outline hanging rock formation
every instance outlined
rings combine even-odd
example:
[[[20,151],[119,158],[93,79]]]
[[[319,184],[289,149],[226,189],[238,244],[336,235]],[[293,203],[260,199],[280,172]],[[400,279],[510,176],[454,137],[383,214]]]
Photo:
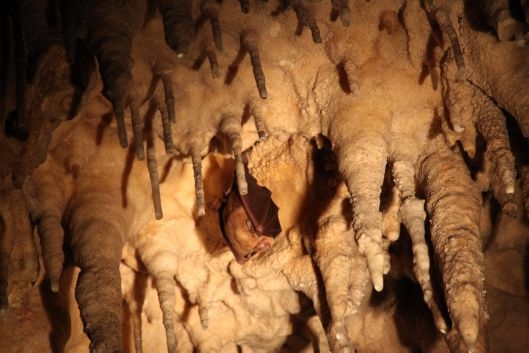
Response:
[[[248,1],[134,0],[50,2],[27,0],[17,5],[8,0],[0,72],[7,78],[1,89],[0,108],[3,118],[0,217],[0,309],[6,319],[28,287],[42,284],[44,302],[60,308],[62,322],[51,316],[53,351],[103,353],[144,352],[358,352],[490,352],[487,326],[497,312],[487,310],[485,247],[498,240],[486,237],[487,206],[523,221],[529,202],[529,178],[526,140],[529,136],[529,74],[525,0],[510,9],[504,0],[471,2],[436,0]],[[268,190],[279,210],[280,234],[265,234],[245,208],[254,181]],[[26,8],[44,16],[31,22]],[[524,252],[527,241],[516,243]]]

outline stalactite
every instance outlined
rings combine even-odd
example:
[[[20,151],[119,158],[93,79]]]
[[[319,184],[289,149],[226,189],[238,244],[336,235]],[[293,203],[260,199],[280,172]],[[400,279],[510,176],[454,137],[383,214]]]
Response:
[[[163,136],[164,145],[166,154],[173,153],[174,151],[174,145],[172,135],[172,131],[170,119],[168,113],[166,109],[160,102],[154,104],[156,104],[160,113],[162,122]]]
[[[312,13],[309,13],[303,4],[302,0],[292,0],[292,7],[295,12],[299,22],[301,24],[304,26],[308,26],[311,32],[313,41],[315,43],[321,43],[322,41],[320,31],[315,19]]]
[[[222,38],[220,24],[218,19],[219,13],[219,5],[213,0],[207,0],[202,3],[201,8],[202,13],[210,20],[212,28],[214,42],[217,49],[222,52],[223,50]]]
[[[238,190],[241,195],[246,195],[248,192],[248,187],[246,179],[244,164],[242,158],[242,150],[241,127],[241,123],[239,119],[235,116],[228,116],[223,119],[220,124],[219,129],[222,133],[226,135],[231,143],[231,147],[235,160],[235,166]]]
[[[441,70],[442,87],[444,102],[448,114],[447,119],[450,123],[444,131],[448,140],[453,139],[451,146],[457,140],[461,141],[463,148],[468,155],[473,158],[476,152],[476,130],[474,124],[476,112],[473,108],[474,91],[470,84],[466,81],[461,81],[459,75],[458,69],[454,59],[453,51],[448,50],[442,61]]]
[[[434,299],[432,285],[430,275],[430,257],[428,251],[428,247],[426,243],[424,222],[426,218],[426,213],[424,207],[424,201],[415,197],[415,173],[412,161],[397,160],[393,164],[392,174],[396,185],[399,190],[402,203],[399,212],[402,222],[409,234],[412,242],[413,262],[413,270],[422,290],[424,300],[432,312],[436,326],[443,333],[447,333],[447,325],[437,304]]]
[[[66,222],[69,232],[72,236],[69,242],[71,247],[74,262],[81,270],[75,287],[75,297],[78,303],[85,331],[90,339],[90,352],[121,352],[123,343],[122,334],[122,304],[121,281],[119,269],[123,242],[129,221],[119,206],[119,190],[109,188],[108,183],[90,187],[85,180],[77,185],[76,195],[71,202],[68,216]]]
[[[505,212],[512,215],[516,214],[516,206],[513,200],[514,187],[516,175],[513,156],[511,151],[505,118],[502,112],[491,99],[475,86],[468,82],[460,82],[456,80],[455,66],[450,52],[443,61],[442,69],[443,85],[443,95],[453,130],[457,135],[468,155],[473,158],[476,152],[476,134],[479,133],[486,143],[485,157],[490,165],[490,174],[491,185],[495,196],[502,206]]]
[[[134,147],[137,159],[142,161],[145,157],[145,151],[143,143],[143,122],[140,116],[140,113],[138,105],[136,102],[132,101],[130,104],[130,108],[132,124],[133,132]]]
[[[523,196],[523,200],[525,212],[525,216],[528,220],[529,218],[529,167],[524,165],[521,169],[521,183]]]
[[[328,341],[332,351],[341,352],[350,352],[354,351],[351,338],[347,333],[347,322],[361,315],[361,306],[370,294],[369,281],[369,273],[365,262],[347,229],[347,224],[341,216],[343,202],[349,197],[342,183],[338,188],[337,194],[328,210],[318,221],[318,231],[315,242],[316,251],[315,259],[325,284],[326,299],[329,307],[332,320],[330,324],[326,329]]]
[[[16,188],[22,187],[27,177],[46,159],[46,155],[51,139],[52,132],[57,128],[61,121],[67,119],[69,111],[58,105],[61,100],[67,98],[72,89],[69,80],[71,66],[67,63],[64,49],[57,45],[52,45],[46,49],[36,70],[36,77],[33,81],[30,89],[32,100],[29,105],[27,125],[30,132],[15,163],[11,175]]]
[[[161,80],[163,85],[165,97],[166,109],[170,123],[175,123],[176,121],[175,105],[175,101],[171,75],[169,73],[161,74]]]
[[[170,48],[176,52],[179,58],[183,58],[187,54],[190,45],[195,35],[194,22],[192,16],[192,0],[158,0],[158,7],[163,18],[165,37],[165,39]]]
[[[529,106],[521,95],[524,90],[512,89],[514,87],[523,87],[527,82],[526,78],[529,73],[529,68],[524,64],[523,53],[525,49],[511,43],[498,42],[496,38],[473,30],[467,18],[463,17],[461,21],[460,41],[466,52],[473,54],[465,56],[468,68],[469,81],[478,88],[486,95],[493,98],[495,103],[514,117],[518,124],[523,135],[529,138],[529,119],[525,118],[529,115]],[[498,65],[499,61],[510,63],[503,65]],[[468,4],[471,10],[472,4]]]
[[[122,289],[124,293],[124,302],[127,306],[131,317],[132,331],[134,343],[134,349],[133,353],[143,353],[143,339],[142,335],[143,331],[142,326],[142,311],[145,299],[145,295],[147,290],[148,280],[148,276],[149,275],[137,272],[123,263],[120,268],[120,271],[122,279]]]
[[[427,0],[426,4],[428,11],[439,25],[441,29],[447,36],[454,54],[454,57],[458,70],[457,76],[459,81],[465,80],[466,74],[465,64],[459,40],[453,24],[449,16],[449,9],[446,5],[437,3],[441,0]]]
[[[29,132],[27,110],[26,91],[27,87],[28,53],[26,34],[26,29],[23,22],[23,13],[24,9],[27,5],[27,1],[9,1],[7,7],[8,12],[11,18],[14,47],[15,75],[16,105],[16,110],[14,118],[14,132],[17,137],[22,139],[26,139]]]
[[[263,117],[261,109],[258,104],[260,104],[257,102],[253,102],[250,106],[250,112],[254,119],[254,121],[258,135],[260,141],[264,140],[267,136],[263,120]]]
[[[387,10],[387,11],[382,12],[380,20],[379,29],[384,30],[386,31],[388,35],[392,35],[394,32],[396,28],[397,22],[397,16],[396,12],[391,10]]]
[[[242,12],[246,14],[249,13],[250,5],[249,0],[239,0],[240,2],[240,7]]]
[[[196,201],[197,215],[200,217],[205,215],[205,201],[203,185],[202,176],[202,159],[199,151],[196,147],[192,149],[191,158],[193,167],[193,171],[195,186],[195,191]]]
[[[8,256],[9,262],[9,273],[16,273],[16,281],[9,281],[9,286],[13,286],[17,288],[11,288],[11,292],[19,292],[18,298],[16,298],[12,301],[17,301],[16,305],[20,306],[23,302],[21,295],[29,289],[35,282],[39,273],[40,266],[37,249],[33,237],[33,230],[29,213],[28,202],[22,189],[14,188],[12,184],[7,183],[7,189],[5,194],[6,198],[3,202],[7,202],[9,210],[7,215],[10,219],[4,218],[7,224],[7,230],[13,233],[6,235],[7,247],[10,247],[9,238],[12,237],[12,250]]]
[[[2,202],[0,202],[0,317],[5,313],[9,306],[8,293],[8,280],[10,256],[13,249],[14,236],[15,236],[13,227],[11,214],[9,208],[9,204],[7,200],[6,190],[2,190]]]
[[[155,282],[163,315],[163,323],[166,331],[167,347],[169,353],[177,353],[177,348],[174,323],[175,323],[174,311],[175,301],[175,285],[172,273],[157,273],[155,276]]]
[[[360,93],[360,89],[357,76],[357,65],[351,60],[346,59],[342,64],[347,76],[347,82],[350,90],[352,94],[358,94]]]
[[[350,25],[350,17],[351,15],[348,3],[348,0],[332,0],[333,9],[337,12],[344,26],[347,27]]]
[[[125,111],[125,106],[129,93],[132,78],[131,69],[133,62],[131,55],[133,38],[135,31],[135,10],[131,3],[109,2],[98,0],[93,2],[91,7],[86,11],[89,15],[86,21],[89,45],[96,57],[99,65],[99,69],[103,82],[103,92],[107,99],[111,102],[116,120],[119,140],[122,147],[128,147],[128,140],[124,117]]]
[[[339,120],[333,123],[329,137],[333,144],[333,148],[337,156],[339,169],[351,195],[352,215],[352,225],[358,245],[360,253],[366,256],[370,275],[375,289],[380,292],[383,288],[383,277],[385,257],[382,245],[380,202],[380,195],[383,182],[387,159],[387,144],[383,135],[377,131],[369,132],[360,129],[354,132],[341,126]],[[365,167],[361,169],[354,167],[361,162]]]
[[[219,78],[220,74],[220,71],[218,63],[216,54],[215,53],[212,49],[206,47],[205,52],[207,57],[210,64],[212,77],[215,78]]]
[[[499,39],[502,41],[521,41],[523,47],[524,42],[523,37],[524,31],[524,24],[512,17],[510,13],[510,5],[508,0],[497,0],[493,1],[489,0],[480,0],[480,3],[487,15],[489,23],[495,29]]]
[[[388,264],[401,259],[387,249],[398,239],[402,224],[410,236],[414,275],[435,323],[452,352],[486,352],[483,252],[479,235],[480,192],[492,192],[506,213],[513,213],[516,174],[502,107],[516,118],[524,135],[529,136],[524,95],[528,75],[522,49],[469,27],[462,3],[442,0],[369,2],[341,0],[304,6],[302,0],[282,1],[276,12],[261,3],[247,15],[236,14],[237,2],[162,0],[156,2],[162,18],[133,2],[93,0],[75,23],[73,15],[62,23],[68,61],[73,61],[72,42],[86,42],[97,59],[102,80],[90,82],[111,102],[121,146],[128,146],[125,106],[129,103],[135,149],[108,148],[106,137],[116,135],[116,127],[105,123],[109,108],[97,91],[87,95],[89,105],[68,122],[50,106],[70,105],[71,94],[58,89],[40,90],[40,75],[38,64],[34,81],[25,89],[30,136],[9,176],[28,193],[28,177],[43,160],[48,181],[39,180],[31,217],[41,238],[43,262],[53,291],[57,291],[64,260],[63,245],[81,271],[75,292],[92,353],[123,352],[122,296],[119,269],[125,243],[133,248],[138,266],[129,275],[152,276],[158,296],[169,352],[290,349],[287,338],[300,335],[296,327],[312,315],[326,332],[314,332],[302,349],[317,351],[326,345],[313,342],[327,338],[331,351],[354,352],[356,339],[379,340],[382,352],[395,349],[384,345],[385,339],[406,326],[395,319],[404,300],[396,294]],[[237,189],[245,195],[249,168],[259,169],[256,177],[275,190],[273,197],[280,200],[281,233],[237,263],[220,232],[219,208],[226,195],[235,174]],[[243,125],[253,117],[259,141],[252,150],[284,136],[302,136],[301,140],[323,135],[332,141],[333,166],[315,166],[312,157],[291,158],[285,151],[299,142],[275,143],[259,162],[241,150],[255,141],[253,126]],[[28,214],[27,210],[11,211],[0,201],[0,312],[7,310],[9,260],[15,228],[11,213]],[[141,331],[142,322],[157,325],[141,298],[127,292],[137,353],[147,349],[148,330]],[[163,123],[147,125],[147,172],[133,158],[145,159],[143,123],[146,102],[154,116],[159,110]],[[326,41],[323,49],[284,30],[296,23],[310,28],[313,42]],[[239,66],[248,52],[260,99],[252,83],[232,84],[233,77],[249,79],[247,71]],[[230,64],[225,80],[212,80],[198,68],[208,58],[213,78],[220,77],[219,64]],[[526,208],[529,215],[529,173],[522,161],[520,170]],[[494,19],[499,38],[519,38],[519,32]],[[435,90],[421,82],[419,70],[425,56]],[[155,148],[163,138],[166,164],[158,166]],[[194,44],[195,31],[209,19],[214,35],[201,30]],[[191,172],[185,158],[192,159],[196,215],[193,210]],[[79,121],[86,123],[82,136],[68,133]],[[470,173],[486,175],[479,191]],[[0,139],[0,149],[9,155],[12,141]],[[155,221],[144,203],[150,196],[155,206]],[[440,28],[450,43],[433,43]],[[405,14],[414,5],[425,18]],[[22,259],[38,259],[28,246]],[[240,0],[241,11],[249,13],[250,1]],[[443,59],[424,51],[443,49]],[[402,114],[409,117],[403,129],[397,121]],[[15,81],[19,82],[21,66],[14,67]],[[479,158],[484,157],[483,170],[475,170]],[[509,69],[499,68],[504,53]],[[409,44],[420,31],[420,45]],[[361,17],[362,21],[351,20],[351,9]],[[402,154],[399,144],[408,146],[410,154]],[[438,333],[432,325],[424,325],[435,337]],[[192,66],[185,54],[199,59]],[[435,296],[438,283],[445,295]],[[202,13],[195,26],[191,16]],[[430,350],[420,343],[412,349]],[[242,222],[247,232],[253,224]],[[2,100],[1,107],[14,108]],[[225,157],[226,147],[234,158]],[[284,12],[291,5],[295,13]],[[435,75],[441,61],[441,75]]]
[[[529,1],[525,0],[521,0],[520,2],[521,2],[522,9],[524,13],[524,15],[526,22],[529,22]]]
[[[401,223],[399,215],[399,209],[401,205],[400,192],[396,186],[392,185],[393,181],[388,179],[389,173],[386,172],[386,176],[382,190],[381,203],[382,223],[381,227],[383,236],[385,238],[390,242],[394,242],[398,240],[400,236],[400,231]]]
[[[501,110],[487,97],[480,92],[476,92],[476,94],[481,94],[481,101],[476,106],[480,107],[476,122],[476,127],[479,133],[483,136],[487,143],[487,156],[493,165],[493,172],[501,182],[501,189],[508,194],[513,194],[515,189],[516,173],[514,163],[514,157],[512,154],[507,130],[505,117]]]
[[[204,304],[200,303],[198,305],[199,307],[198,312],[201,325],[204,330],[207,330],[209,326],[209,319],[208,306]]]
[[[481,203],[479,192],[473,183],[461,158],[449,149],[438,139],[430,142],[429,149],[422,158],[418,168],[419,179],[425,184],[426,208],[431,220],[431,236],[436,261],[439,265],[442,276],[447,305],[455,328],[466,346],[467,350],[473,352],[479,346],[485,332],[480,332],[480,327],[486,319],[485,303],[483,299],[483,270],[484,262],[479,233],[479,220]]]
[[[249,53],[253,69],[254,77],[256,82],[260,97],[264,99],[268,96],[267,90],[266,88],[265,77],[262,69],[257,42],[257,34],[253,31],[245,31],[241,36],[241,40],[242,44],[246,49]]]
[[[147,146],[147,160],[148,168],[151,184],[152,196],[155,212],[155,218],[158,220],[162,219],[163,213],[161,203],[160,188],[160,184],[155,150],[153,146]]]
[[[476,129],[485,140],[487,144],[486,149],[485,156],[491,163],[490,171],[491,185],[493,191],[496,199],[500,202],[505,213],[512,215],[517,214],[517,206],[514,200],[514,195],[516,178],[515,161],[510,146],[505,117],[500,109],[496,106],[492,100],[484,95],[481,91],[474,88],[475,92],[474,97],[476,101],[472,103],[477,107],[476,124]]]
[[[54,212],[50,212],[50,214],[40,214],[37,228],[39,233],[45,267],[50,281],[51,290],[56,293],[59,289],[59,281],[62,271],[64,259],[64,254],[62,249],[63,245],[64,233],[61,223],[61,213]]]
[[[75,48],[81,21],[81,15],[83,11],[83,3],[77,1],[60,0],[60,10],[61,18],[63,23],[62,30],[68,61],[72,64],[76,61]]]

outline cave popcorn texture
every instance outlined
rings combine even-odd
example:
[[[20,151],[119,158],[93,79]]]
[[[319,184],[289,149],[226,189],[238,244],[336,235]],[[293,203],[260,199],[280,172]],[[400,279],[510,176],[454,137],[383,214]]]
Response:
[[[300,0],[278,2],[161,0],[157,1],[63,1],[50,7],[37,0],[6,3],[7,35],[1,42],[11,55],[2,67],[8,79],[3,87],[2,110],[13,109],[0,142],[3,146],[1,219],[0,309],[9,320],[34,282],[42,286],[44,301],[59,308],[65,320],[52,322],[51,346],[55,351],[103,353],[155,351],[180,352],[266,352],[270,351],[405,352],[411,349],[435,352],[490,352],[486,321],[496,319],[487,310],[485,242],[495,242],[484,237],[485,195],[492,195],[505,213],[520,220],[529,184],[525,159],[516,160],[508,137],[513,128],[529,139],[529,106],[526,97],[529,75],[523,30],[527,4],[521,0],[518,11],[510,14],[503,1],[360,1],[304,2]],[[242,152],[250,148],[247,167],[258,183],[271,190],[283,230],[270,250],[258,254],[243,265],[237,264],[220,231],[218,210],[235,177],[241,195],[247,191]],[[523,201],[517,195],[517,166],[522,172]],[[505,114],[510,114],[518,126],[507,130]],[[44,15],[31,22],[30,12]],[[32,227],[41,242],[35,247]]]

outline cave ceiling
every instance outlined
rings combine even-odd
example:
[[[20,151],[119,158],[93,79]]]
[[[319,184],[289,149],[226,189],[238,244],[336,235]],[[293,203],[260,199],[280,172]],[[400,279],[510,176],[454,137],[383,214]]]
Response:
[[[26,322],[42,308],[42,328],[20,328],[16,333],[37,332],[27,343],[0,333],[0,353],[67,352],[113,353],[150,351],[169,352],[524,352],[529,342],[529,309],[527,293],[527,259],[529,200],[529,48],[529,1],[395,0],[110,0],[8,0],[1,4],[0,112],[3,130],[0,136],[0,246],[0,324],[7,326],[26,314]],[[38,345],[38,332],[50,332]]]

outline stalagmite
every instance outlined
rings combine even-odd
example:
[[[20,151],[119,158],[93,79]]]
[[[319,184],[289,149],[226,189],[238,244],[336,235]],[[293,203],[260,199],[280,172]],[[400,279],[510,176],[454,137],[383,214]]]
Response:
[[[267,98],[268,95],[266,87],[265,78],[262,68],[257,43],[257,34],[253,31],[249,30],[244,32],[241,36],[241,44],[245,47],[249,54],[253,69],[254,76],[259,93],[260,97],[264,99]]]
[[[163,217],[163,213],[161,203],[160,188],[160,184],[158,171],[158,167],[156,159],[156,154],[155,150],[153,146],[147,146],[147,160],[148,168],[151,184],[152,196],[155,212],[155,217],[158,221]]]
[[[483,285],[483,256],[479,231],[479,222],[481,202],[479,193],[472,181],[461,158],[455,153],[451,151],[437,138],[431,141],[418,166],[418,177],[424,184],[427,211],[431,220],[431,236],[435,259],[439,266],[443,282],[447,305],[455,328],[469,351],[483,352],[481,345],[486,333],[479,330],[486,318]]]
[[[187,54],[190,45],[195,35],[194,22],[192,16],[192,0],[161,0],[157,2],[159,10],[163,18],[165,38],[166,42],[170,48],[174,50],[179,58],[183,58]]]

